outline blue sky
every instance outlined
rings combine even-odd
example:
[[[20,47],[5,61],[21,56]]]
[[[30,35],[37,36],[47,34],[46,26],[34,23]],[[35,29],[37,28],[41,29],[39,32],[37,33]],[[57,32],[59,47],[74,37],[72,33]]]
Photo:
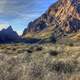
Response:
[[[56,1],[57,0],[0,0],[0,28],[7,27],[8,25],[12,25],[13,29],[16,30],[20,35],[24,29],[25,28],[26,28],[28,23],[31,21],[32,21],[38,17],[45,12],[50,5]]]

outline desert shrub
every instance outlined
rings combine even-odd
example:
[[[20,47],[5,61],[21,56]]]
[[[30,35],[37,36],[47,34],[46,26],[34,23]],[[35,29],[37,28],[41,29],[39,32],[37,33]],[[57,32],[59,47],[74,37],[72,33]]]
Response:
[[[72,45],[73,47],[75,42],[70,40],[66,40],[68,39],[64,40],[64,44],[72,47]]]
[[[40,51],[44,48],[41,47],[38,47],[37,46],[36,51]]]
[[[61,73],[70,73],[74,72],[75,68],[74,65],[73,65],[69,63],[57,62],[52,64],[52,68],[51,71],[55,71]]]
[[[32,46],[27,50],[32,51],[41,51],[43,48],[41,46],[35,45],[36,46]]]
[[[71,47],[75,45],[73,43],[69,43],[69,47],[70,45]]]
[[[5,46],[1,46],[1,49],[6,49],[6,47]]]
[[[34,52],[30,49],[27,49],[28,54],[29,53],[30,53]]]
[[[60,53],[58,51],[54,50],[50,50],[49,53],[51,56],[56,56]]]
[[[42,77],[43,79],[44,75],[43,67],[39,65],[35,64],[31,66],[30,65],[28,72],[28,74],[29,72],[28,77],[30,77],[30,80],[43,80]]]
[[[13,51],[16,51],[16,48],[12,48]]]
[[[30,46],[30,48],[28,49],[34,50],[34,46]]]
[[[16,52],[18,53],[24,53],[24,49],[21,49]]]

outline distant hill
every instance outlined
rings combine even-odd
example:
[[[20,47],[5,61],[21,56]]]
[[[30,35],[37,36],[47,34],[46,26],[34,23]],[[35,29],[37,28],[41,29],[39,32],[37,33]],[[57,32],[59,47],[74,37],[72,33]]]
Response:
[[[47,11],[38,18],[35,20],[29,23],[28,28],[25,29],[22,36],[24,37],[22,38],[37,38],[44,39],[44,38],[46,39],[52,37],[56,39],[58,38],[62,38],[62,36],[66,36],[75,32],[79,32],[80,28],[80,0],[60,0],[50,6]]]
[[[10,26],[6,29],[2,29],[0,32],[0,43],[4,43],[17,42],[21,41],[21,39],[19,35],[14,31],[13,30],[11,26]]]

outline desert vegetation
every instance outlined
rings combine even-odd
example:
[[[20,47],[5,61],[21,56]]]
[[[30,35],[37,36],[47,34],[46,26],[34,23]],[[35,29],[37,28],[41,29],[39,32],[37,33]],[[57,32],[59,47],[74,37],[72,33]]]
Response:
[[[0,47],[0,80],[80,80],[80,46],[74,46],[71,44],[69,45],[67,44],[68,45],[62,44],[63,45],[59,44],[49,44],[51,43],[45,44],[38,44],[40,45],[34,44],[33,45],[21,43],[16,43],[18,44],[3,44],[5,45],[1,44]]]

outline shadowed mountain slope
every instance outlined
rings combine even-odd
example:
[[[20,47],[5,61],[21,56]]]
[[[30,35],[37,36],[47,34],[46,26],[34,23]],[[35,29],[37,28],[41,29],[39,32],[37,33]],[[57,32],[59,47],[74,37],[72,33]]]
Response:
[[[2,29],[0,32],[0,43],[6,43],[15,42],[19,42],[21,39],[15,31],[14,32],[11,26],[10,26],[6,29]]]
[[[28,28],[25,29],[22,36],[24,37],[22,38],[45,38],[45,37],[47,38],[51,36],[55,37],[56,38],[63,37],[61,36],[66,36],[66,35],[74,32],[78,32],[80,28],[80,1],[78,0],[60,0],[50,6],[47,11],[38,18],[35,20],[29,23]]]

